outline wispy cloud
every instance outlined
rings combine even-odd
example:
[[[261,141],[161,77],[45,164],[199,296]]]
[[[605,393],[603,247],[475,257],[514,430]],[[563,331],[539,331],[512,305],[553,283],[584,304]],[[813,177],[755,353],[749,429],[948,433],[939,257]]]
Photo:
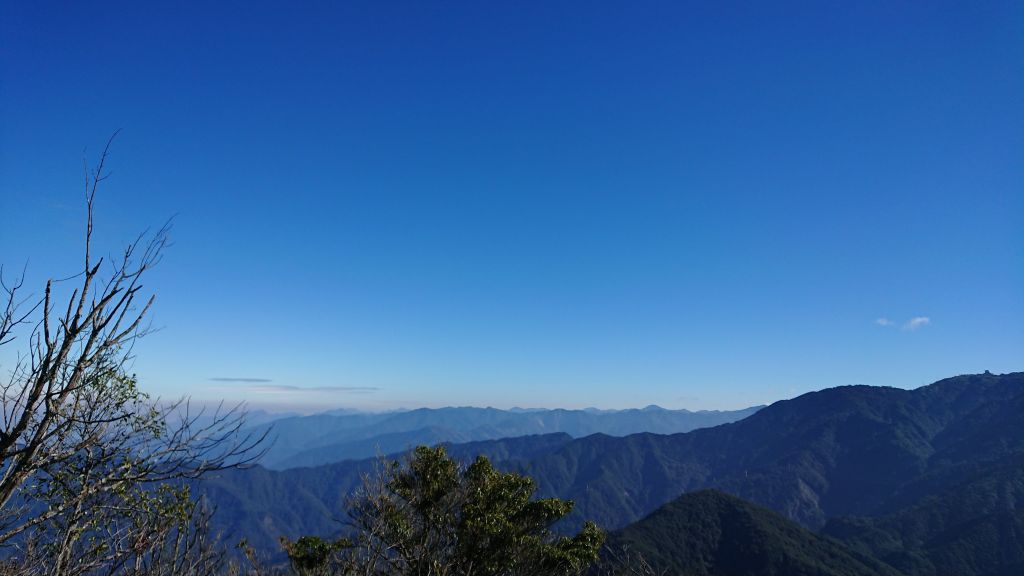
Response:
[[[918,316],[911,319],[907,321],[902,325],[902,329],[906,331],[913,331],[930,324],[930,318],[926,316]]]
[[[214,377],[209,379],[210,381],[230,383],[265,383],[272,382],[272,379],[262,378],[240,377]]]
[[[270,394],[305,395],[364,394],[371,393],[381,390],[377,387],[363,386],[320,386],[306,387],[272,384],[253,384],[255,385],[223,387],[221,389],[236,393],[251,394]]]
[[[874,320],[874,324],[886,328],[898,325],[901,330],[906,331],[915,331],[930,324],[931,322],[930,317],[924,316],[916,316],[918,317],[913,317],[899,325],[894,321],[886,317],[880,317]]]

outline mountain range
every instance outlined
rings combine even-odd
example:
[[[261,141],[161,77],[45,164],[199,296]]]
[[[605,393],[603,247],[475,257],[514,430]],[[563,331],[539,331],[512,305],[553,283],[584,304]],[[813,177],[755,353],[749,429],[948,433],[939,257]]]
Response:
[[[1024,465],[1024,373],[986,374],[953,377],[915,390],[864,386],[837,387],[774,403],[737,422],[675,434],[639,433],[617,438],[603,433],[575,439],[563,433],[452,445],[449,451],[465,459],[484,453],[505,469],[525,473],[538,481],[540,495],[572,499],[577,505],[562,527],[568,531],[588,518],[613,531],[649,518],[656,510],[690,492],[714,488],[774,512],[779,518],[842,545],[843,553],[867,566],[880,561],[886,571],[907,574],[1018,574],[1024,563]],[[278,535],[327,534],[337,531],[344,498],[374,464],[372,459],[275,472],[259,468],[229,472],[203,483],[202,489],[217,506],[224,533],[272,543]],[[786,535],[785,549],[801,550],[807,534],[780,527],[769,532]],[[757,522],[740,523],[753,531],[743,537],[758,539]],[[686,545],[693,536],[681,531],[677,540]],[[720,506],[711,519],[736,503]]]
[[[704,411],[670,410],[653,405],[640,409],[611,410],[523,409],[502,410],[493,408],[453,407],[381,413],[328,412],[309,416],[294,416],[260,423],[249,428],[256,434],[267,432],[272,442],[260,463],[267,468],[280,469],[318,465],[400,452],[419,445],[432,445],[443,442],[457,443],[561,432],[577,437],[598,433],[620,436],[641,432],[665,434],[677,433],[739,420],[757,411],[761,406],[732,411]]]

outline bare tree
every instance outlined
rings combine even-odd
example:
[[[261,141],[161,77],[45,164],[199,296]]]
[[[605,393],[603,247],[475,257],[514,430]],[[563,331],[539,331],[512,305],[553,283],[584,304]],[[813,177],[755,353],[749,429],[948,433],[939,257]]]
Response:
[[[627,546],[617,546],[605,545],[601,551],[601,560],[597,566],[591,570],[590,576],[668,576],[669,570],[656,568],[649,563],[640,552],[631,549]]]
[[[201,502],[190,502],[185,506],[189,511],[186,521],[177,520],[171,529],[156,533],[157,537],[145,555],[128,555],[135,561],[124,570],[125,576],[208,576],[228,573],[232,566],[222,542],[211,533],[210,522],[213,511]]]
[[[5,301],[0,304],[0,347],[25,342],[0,389],[0,543],[13,561],[33,557],[32,567],[49,574],[138,573],[169,540],[187,535],[194,510],[186,482],[210,471],[246,465],[258,457],[262,438],[242,433],[245,413],[240,407],[193,411],[187,401],[164,403],[147,397],[128,370],[133,344],[150,330],[144,322],[155,298],[144,294],[142,279],[159,262],[168,242],[169,225],[135,239],[117,258],[97,258],[93,253],[93,218],[97,188],[108,176],[105,167],[114,133],[94,169],[85,173],[86,224],[82,270],[70,277],[48,281],[41,297],[23,297],[25,273],[10,283],[0,276]]]

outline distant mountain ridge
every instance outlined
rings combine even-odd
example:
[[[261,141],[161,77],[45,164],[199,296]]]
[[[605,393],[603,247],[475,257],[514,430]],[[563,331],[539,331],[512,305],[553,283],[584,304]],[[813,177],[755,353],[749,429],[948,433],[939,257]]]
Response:
[[[670,410],[654,406],[639,409],[608,410],[528,409],[501,410],[494,408],[453,407],[382,413],[343,413],[333,412],[285,418],[251,427],[257,434],[267,430],[274,442],[261,462],[266,468],[279,469],[320,465],[345,460],[366,458],[403,451],[420,444],[455,443],[562,432],[577,438],[596,433],[620,436],[641,432],[666,434],[682,432],[739,420],[756,412],[761,406],[733,411],[704,411]]]

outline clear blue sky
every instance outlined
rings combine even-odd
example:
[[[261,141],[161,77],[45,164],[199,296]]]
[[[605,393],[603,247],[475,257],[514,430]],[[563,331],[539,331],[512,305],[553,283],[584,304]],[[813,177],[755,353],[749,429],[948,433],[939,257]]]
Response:
[[[458,405],[735,408],[835,385],[861,383],[913,387],[960,372],[1024,370],[1024,5],[1019,2],[305,2],[40,2],[5,2],[0,19],[0,260],[15,270],[27,261],[32,282],[75,271],[82,232],[81,157],[95,157],[109,133],[122,127],[98,208],[99,244],[113,252],[142,229],[177,213],[172,248],[147,285],[159,295],[153,320],[164,329],[138,344],[135,367],[146,389],[165,396],[248,398],[256,404],[371,407]]]

